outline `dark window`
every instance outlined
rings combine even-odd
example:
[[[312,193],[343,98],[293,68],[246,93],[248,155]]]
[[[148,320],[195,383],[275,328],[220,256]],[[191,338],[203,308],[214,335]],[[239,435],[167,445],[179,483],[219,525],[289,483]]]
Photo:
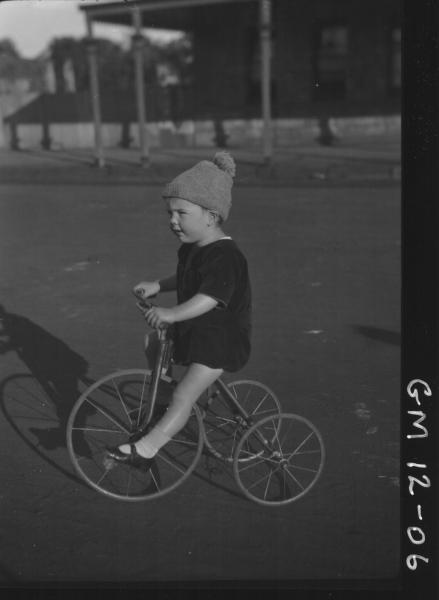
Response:
[[[391,92],[398,92],[401,88],[401,29],[399,26],[391,28],[390,41],[390,56],[389,83]]]
[[[315,89],[315,98],[319,100],[339,100],[345,98],[346,94],[346,86],[348,43],[348,35],[347,26],[337,24],[335,25],[328,25],[320,27],[317,34],[315,53],[315,79],[314,83]]]

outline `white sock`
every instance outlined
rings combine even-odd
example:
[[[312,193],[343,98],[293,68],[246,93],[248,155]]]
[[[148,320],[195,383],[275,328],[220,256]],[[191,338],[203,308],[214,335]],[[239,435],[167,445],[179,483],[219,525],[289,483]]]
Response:
[[[150,432],[135,443],[135,446],[138,454],[147,459],[154,457],[157,453],[171,438],[156,426]],[[120,451],[126,454],[130,454],[131,450],[129,444],[125,444],[118,447]]]

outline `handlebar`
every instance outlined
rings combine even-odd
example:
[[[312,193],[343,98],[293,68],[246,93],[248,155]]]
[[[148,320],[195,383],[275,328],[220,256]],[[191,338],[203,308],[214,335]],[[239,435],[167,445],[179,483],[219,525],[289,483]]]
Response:
[[[145,314],[148,310],[154,306],[152,303],[147,303],[143,301],[138,301],[137,300],[136,305],[143,314]]]
[[[154,304],[150,302],[148,302],[146,298],[145,299],[141,293],[137,293],[133,291],[133,293],[137,300],[136,305],[143,314],[147,311],[154,306]]]
[[[134,293],[133,291],[134,296],[138,299],[136,303],[136,305],[141,312],[142,312],[143,316],[145,316],[146,312],[153,307],[156,306],[154,303],[150,302],[145,297],[144,299],[142,295]],[[168,325],[163,325],[159,327],[161,328],[159,329],[167,329]]]

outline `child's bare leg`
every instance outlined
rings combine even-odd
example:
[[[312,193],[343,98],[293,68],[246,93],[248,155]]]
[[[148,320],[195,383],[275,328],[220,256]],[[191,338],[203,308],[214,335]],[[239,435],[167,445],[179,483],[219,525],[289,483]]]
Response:
[[[175,388],[171,402],[166,413],[148,434],[136,442],[135,446],[138,453],[145,458],[152,458],[158,451],[163,446],[177,433],[183,428],[189,418],[192,407],[201,395],[222,373],[223,369],[213,369],[197,363],[193,363],[188,368],[183,378]],[[119,447],[120,451],[127,454],[130,454],[130,446],[127,444]]]

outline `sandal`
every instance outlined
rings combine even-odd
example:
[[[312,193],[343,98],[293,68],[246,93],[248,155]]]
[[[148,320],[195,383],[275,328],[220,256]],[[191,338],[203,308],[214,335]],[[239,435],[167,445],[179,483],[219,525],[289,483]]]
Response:
[[[130,444],[130,454],[126,454],[119,449],[119,447],[111,448],[107,448],[107,452],[109,457],[110,457],[118,462],[144,470],[148,471],[151,467],[153,462],[152,458],[148,459],[143,457],[138,453],[136,448],[134,444]]]

